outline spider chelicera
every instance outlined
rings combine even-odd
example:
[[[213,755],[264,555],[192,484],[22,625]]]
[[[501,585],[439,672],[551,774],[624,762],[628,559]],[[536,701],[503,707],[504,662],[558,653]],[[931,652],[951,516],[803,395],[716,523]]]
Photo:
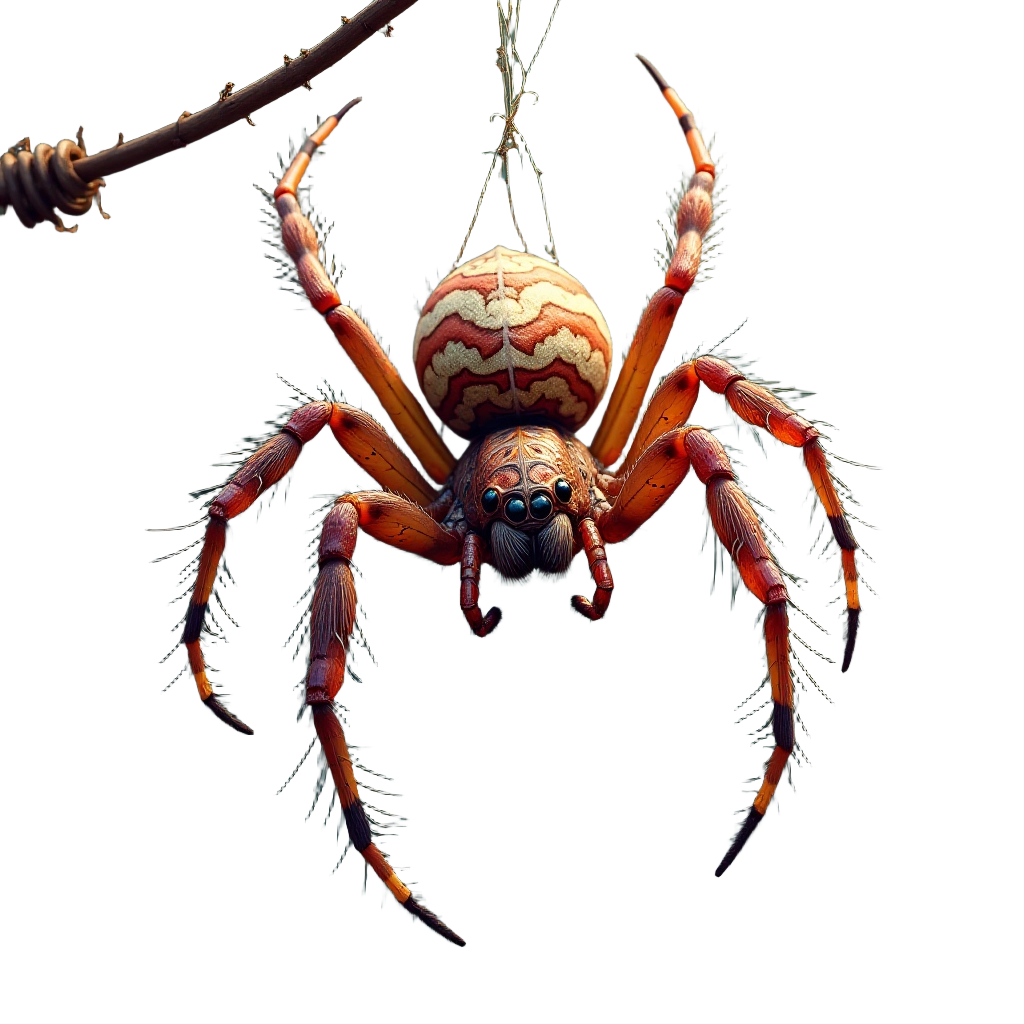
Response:
[[[765,605],[764,628],[773,707],[774,746],[756,799],[715,874],[726,871],[764,815],[795,745],[787,586],[721,443],[707,429],[686,424],[702,383],[723,396],[742,419],[801,451],[841,552],[848,612],[844,672],[851,662],[859,616],[855,542],[814,426],[726,361],[705,355],[679,365],[656,388],[621,464],[609,469],[622,455],[677,312],[699,269],[703,239],[711,224],[715,168],[691,114],[653,66],[641,57],[681,124],[696,168],[677,207],[677,239],[662,288],[649,300],[593,442],[588,448],[575,435],[604,395],[611,363],[611,340],[605,320],[583,286],[561,268],[535,256],[498,247],[454,270],[437,286],[422,310],[413,349],[417,375],[429,403],[444,423],[471,443],[457,460],[366,325],[339,297],[318,256],[318,239],[295,194],[311,158],[352,104],[324,122],[298,152],[273,193],[284,243],[305,293],[376,394],[398,431],[438,487],[429,482],[379,424],[363,411],[340,402],[316,401],[296,409],[281,431],[251,454],[212,501],[182,640],[202,700],[218,717],[244,734],[252,731],[221,703],[207,679],[200,639],[229,523],[289,471],[302,449],[324,426],[383,489],[339,496],[324,521],[312,604],[305,695],[344,815],[351,843],[401,904],[435,931],[460,946],[464,941],[412,896],[373,841],[334,701],[342,685],[357,604],[351,564],[359,529],[385,543],[444,565],[461,565],[460,605],[472,632],[483,638],[501,622],[499,608],[483,613],[478,605],[481,566],[488,562],[505,578],[564,573],[580,550],[585,554],[595,586],[593,597],[573,596],[572,607],[590,620],[602,619],[614,590],[605,546],[624,540],[661,508],[692,467],[706,490],[710,521],[748,589]]]

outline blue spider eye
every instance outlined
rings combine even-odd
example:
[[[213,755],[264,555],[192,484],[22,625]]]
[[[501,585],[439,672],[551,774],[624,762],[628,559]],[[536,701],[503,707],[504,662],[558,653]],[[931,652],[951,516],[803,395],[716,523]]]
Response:
[[[538,492],[533,495],[530,500],[530,512],[534,519],[544,519],[551,513],[552,507],[552,502],[545,494]]]
[[[515,523],[523,522],[527,516],[527,508],[525,503],[521,497],[515,496],[508,501],[505,507],[505,514],[508,519]]]
[[[572,487],[563,479],[558,479],[554,486],[555,494],[559,501],[566,503],[570,501],[572,496]]]
[[[485,513],[490,514],[496,511],[498,507],[499,499],[498,493],[493,488],[489,488],[483,492],[481,499],[482,506]]]

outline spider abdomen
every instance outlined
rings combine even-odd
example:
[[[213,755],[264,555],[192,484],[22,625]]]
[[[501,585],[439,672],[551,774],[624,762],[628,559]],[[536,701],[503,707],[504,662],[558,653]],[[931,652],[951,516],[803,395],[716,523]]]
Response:
[[[432,408],[452,430],[464,437],[478,436],[498,422],[548,421],[575,432],[593,413],[607,386],[611,361],[611,340],[607,325],[596,304],[581,283],[559,267],[534,255],[498,247],[460,266],[439,283],[424,305],[414,340],[414,359],[419,382]]]

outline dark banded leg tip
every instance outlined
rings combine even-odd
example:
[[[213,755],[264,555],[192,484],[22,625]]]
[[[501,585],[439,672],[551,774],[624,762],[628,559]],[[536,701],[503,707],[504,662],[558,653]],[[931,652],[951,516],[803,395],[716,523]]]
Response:
[[[213,712],[216,717],[230,726],[239,732],[248,735],[254,735],[253,730],[225,707],[220,702],[215,694],[212,694],[202,702]]]
[[[664,92],[669,86],[667,82],[650,61],[637,52],[636,57],[648,71],[660,89]]]
[[[858,631],[860,608],[848,608],[848,614],[846,643],[841,671],[845,673],[848,669],[851,663]]]
[[[457,946],[464,947],[466,944],[464,940],[449,928],[432,912],[418,903],[411,895],[402,905],[414,916],[419,918],[426,926]]]
[[[715,877],[721,877],[738,855],[763,817],[756,809],[752,807],[747,818],[736,835],[729,849],[715,872]]]
[[[362,101],[362,96],[352,99],[347,103],[334,115],[339,121],[344,117],[347,112]]]

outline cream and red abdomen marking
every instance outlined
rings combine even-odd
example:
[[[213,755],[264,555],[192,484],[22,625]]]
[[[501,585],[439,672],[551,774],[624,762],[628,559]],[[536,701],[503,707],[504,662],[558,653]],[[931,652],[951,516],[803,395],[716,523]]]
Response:
[[[414,355],[417,377],[430,404],[446,425],[463,437],[479,435],[496,422],[543,419],[575,432],[593,413],[607,386],[611,362],[611,340],[605,320],[585,288],[564,270],[536,256],[498,247],[456,269],[438,285],[425,304],[416,332]]]

